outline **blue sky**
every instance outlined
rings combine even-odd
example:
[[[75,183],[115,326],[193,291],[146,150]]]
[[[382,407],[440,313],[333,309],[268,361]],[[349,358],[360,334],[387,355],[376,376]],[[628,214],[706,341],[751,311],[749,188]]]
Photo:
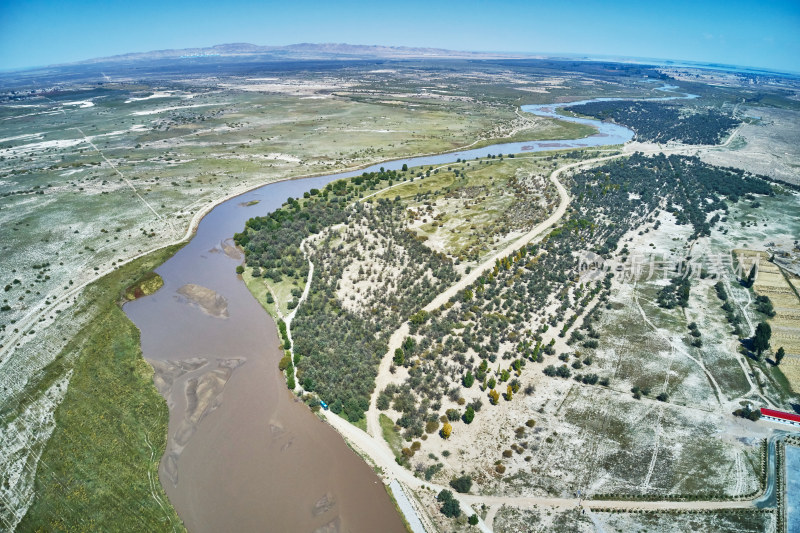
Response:
[[[391,3],[330,0],[323,2],[291,1],[273,2],[146,0],[133,2],[41,0],[22,1],[0,0],[0,69],[48,65],[122,53],[243,42],[266,45],[282,45],[303,42],[327,42],[438,47],[465,50],[628,56],[725,63],[800,72],[800,0],[748,2],[735,0],[650,2],[646,0],[607,2],[599,0],[544,2],[539,0],[482,2],[474,1],[399,0]]]

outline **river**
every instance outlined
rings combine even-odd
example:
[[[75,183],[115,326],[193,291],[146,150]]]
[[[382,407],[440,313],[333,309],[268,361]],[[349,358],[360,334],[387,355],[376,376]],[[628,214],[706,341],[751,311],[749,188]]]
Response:
[[[500,143],[488,147],[392,161],[351,172],[271,183],[220,204],[204,217],[190,242],[156,270],[165,281],[158,293],[124,305],[124,311],[140,330],[143,354],[156,370],[156,384],[168,402],[170,415],[167,449],[159,469],[160,480],[175,508],[191,533],[229,531],[356,532],[401,532],[405,530],[381,482],[369,466],[348,448],[339,435],[290,394],[276,365],[281,355],[275,324],[234,272],[242,259],[230,239],[251,217],[265,215],[280,207],[285,200],[338,179],[380,169],[399,169],[403,166],[437,165],[499,153],[512,154],[624,144],[634,136],[626,127],[590,119],[559,116],[553,105],[521,106],[524,112],[595,126],[599,132],[583,139],[508,143]]]

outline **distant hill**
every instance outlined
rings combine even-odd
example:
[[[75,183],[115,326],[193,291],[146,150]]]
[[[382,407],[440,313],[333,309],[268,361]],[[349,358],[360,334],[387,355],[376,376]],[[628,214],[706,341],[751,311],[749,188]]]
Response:
[[[283,58],[300,59],[342,59],[405,58],[469,58],[480,59],[534,57],[538,56],[524,54],[457,51],[435,48],[423,48],[398,46],[354,45],[343,43],[302,43],[283,46],[263,46],[246,43],[231,43],[199,48],[171,49],[126,54],[90,59],[71,64],[87,64],[198,57],[211,56],[271,56],[277,59]]]

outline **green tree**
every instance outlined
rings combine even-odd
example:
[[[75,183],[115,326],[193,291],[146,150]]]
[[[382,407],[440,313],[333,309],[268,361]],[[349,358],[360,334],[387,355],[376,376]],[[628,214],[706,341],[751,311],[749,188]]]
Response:
[[[463,379],[463,383],[464,387],[469,388],[471,388],[474,383],[475,379],[475,378],[471,371],[469,369]]]
[[[753,348],[756,352],[759,358],[765,350],[769,348],[769,343],[771,336],[771,328],[767,322],[760,322],[756,328],[755,334],[753,338]]]
[[[404,364],[404,352],[402,348],[397,348],[395,351],[394,355],[393,360],[396,365],[400,366]]]
[[[460,506],[457,500],[451,499],[444,503],[441,509],[441,513],[448,517],[453,518],[458,518],[461,513]]]
[[[776,365],[779,365],[785,356],[785,351],[783,347],[780,347],[777,351],[775,355],[776,363]]]
[[[462,415],[462,419],[466,424],[470,424],[473,420],[475,415],[475,413],[474,409],[472,405],[468,405],[463,416]]]
[[[450,486],[458,492],[461,493],[468,493],[471,488],[472,484],[472,480],[469,475],[466,475],[450,480]]]
[[[471,525],[477,525],[479,520],[477,514],[472,514],[468,519],[468,523]]]
[[[404,163],[401,170],[404,172],[408,171],[408,165]]]

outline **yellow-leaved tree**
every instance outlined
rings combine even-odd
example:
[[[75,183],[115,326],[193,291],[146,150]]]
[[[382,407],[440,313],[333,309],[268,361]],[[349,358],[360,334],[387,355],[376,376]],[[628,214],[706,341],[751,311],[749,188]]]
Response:
[[[489,393],[490,401],[493,405],[497,405],[497,404],[499,400],[499,394],[496,390],[492,389]]]
[[[442,438],[447,439],[452,433],[452,426],[449,422],[445,422],[440,432],[440,434]]]

